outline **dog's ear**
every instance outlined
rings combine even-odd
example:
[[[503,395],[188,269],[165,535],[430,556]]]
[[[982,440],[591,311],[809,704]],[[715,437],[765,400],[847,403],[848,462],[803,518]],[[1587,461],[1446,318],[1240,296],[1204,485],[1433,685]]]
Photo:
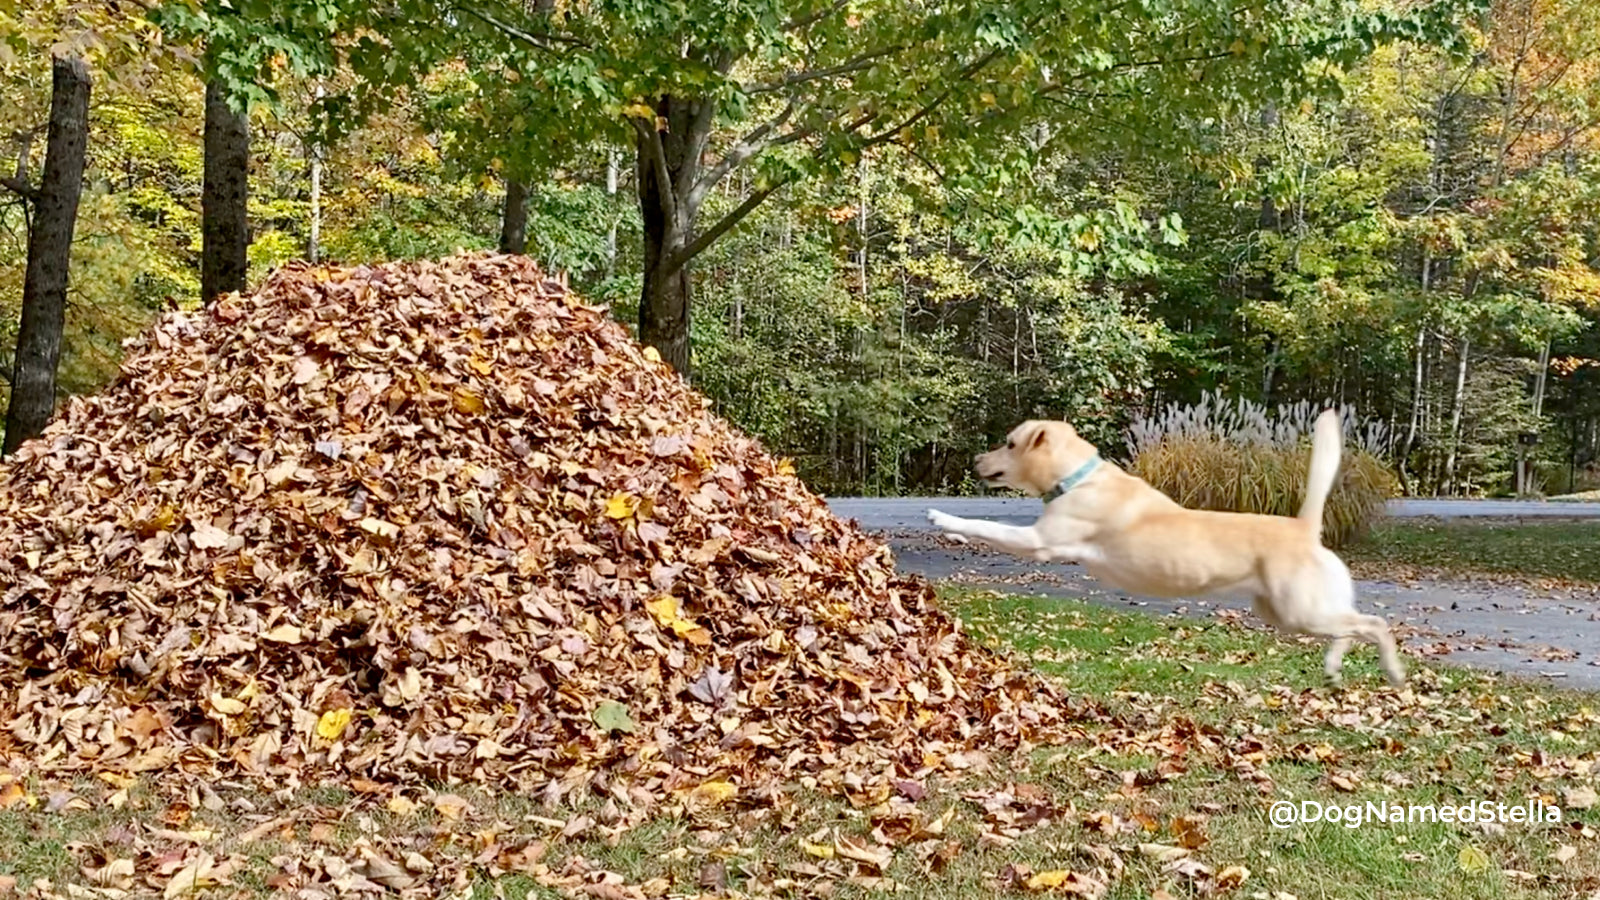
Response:
[[[1029,451],[1040,449],[1047,441],[1048,433],[1049,429],[1042,426],[1034,428],[1034,433],[1028,444]]]

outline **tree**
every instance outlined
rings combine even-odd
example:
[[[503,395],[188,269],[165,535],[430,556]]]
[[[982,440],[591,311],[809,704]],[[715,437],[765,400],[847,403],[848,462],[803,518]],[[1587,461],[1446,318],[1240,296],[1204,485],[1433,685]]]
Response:
[[[56,378],[61,353],[72,243],[82,189],[88,133],[90,78],[86,63],[75,57],[53,58],[52,94],[45,161],[40,186],[35,190],[27,179],[26,156],[20,157],[17,175],[4,183],[32,207],[21,317],[13,369],[10,374],[11,392],[3,450],[8,455],[26,440],[40,433],[54,413]]]
[[[505,196],[499,247],[500,252],[510,254],[521,254],[525,252],[528,211],[528,189],[526,183],[514,178],[507,178],[505,186]]]
[[[568,8],[499,0],[367,2],[238,0],[241,14],[326,54],[325,65],[346,60],[364,85],[357,107],[378,103],[448,61],[460,62],[528,106],[527,114],[461,123],[481,134],[484,153],[499,157],[524,151],[556,156],[596,139],[630,147],[645,240],[638,316],[640,337],[680,371],[689,374],[690,262],[788,183],[845,170],[871,147],[896,148],[907,163],[982,175],[1000,186],[1024,173],[1028,162],[1014,139],[1020,130],[1048,120],[1059,143],[1082,147],[1139,137],[1175,138],[1181,125],[1254,95],[1280,99],[1331,84],[1334,72],[1307,67],[1323,60],[1351,61],[1393,33],[1423,34],[1418,19],[1362,11],[1357,3],[1333,0],[1289,8],[1262,0],[1149,4],[979,0],[935,5],[889,0],[809,0],[785,6],[700,0],[673,5],[624,0]],[[749,172],[737,203],[702,222],[706,199],[736,172]]]
[[[244,100],[230,94],[227,82],[214,77],[207,81],[205,93],[204,176],[202,198],[201,299],[208,304],[224,293],[245,290],[248,265],[249,232],[248,211],[250,143],[247,109],[235,108]]]

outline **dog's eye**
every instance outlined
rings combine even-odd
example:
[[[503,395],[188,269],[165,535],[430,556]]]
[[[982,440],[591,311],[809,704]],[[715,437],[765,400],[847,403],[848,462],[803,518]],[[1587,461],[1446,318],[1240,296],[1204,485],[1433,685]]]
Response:
[[[1007,445],[1007,449],[1014,449],[1015,445],[1014,441],[1008,439]]]

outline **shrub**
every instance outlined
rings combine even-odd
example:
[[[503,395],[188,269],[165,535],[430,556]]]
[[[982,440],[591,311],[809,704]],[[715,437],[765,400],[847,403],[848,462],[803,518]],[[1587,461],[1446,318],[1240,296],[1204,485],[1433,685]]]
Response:
[[[1310,440],[1315,420],[1323,407],[1304,402],[1280,406],[1270,413],[1265,407],[1245,400],[1230,402],[1209,393],[1191,407],[1172,405],[1156,416],[1137,419],[1128,432],[1129,470],[1188,508],[1294,516],[1303,500],[1310,459]],[[1350,406],[1340,409],[1344,427],[1343,465],[1324,509],[1323,533],[1330,546],[1340,547],[1360,538],[1383,512],[1386,500],[1395,495],[1399,486],[1386,461],[1392,441],[1382,423],[1360,421]]]

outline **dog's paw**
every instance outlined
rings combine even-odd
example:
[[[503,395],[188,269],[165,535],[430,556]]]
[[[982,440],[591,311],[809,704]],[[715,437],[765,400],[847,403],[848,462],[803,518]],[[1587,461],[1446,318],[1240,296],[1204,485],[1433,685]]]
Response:
[[[926,514],[928,521],[938,529],[944,532],[944,536],[958,543],[968,543],[968,539],[954,530],[959,520],[955,517],[934,509],[929,509]]]

